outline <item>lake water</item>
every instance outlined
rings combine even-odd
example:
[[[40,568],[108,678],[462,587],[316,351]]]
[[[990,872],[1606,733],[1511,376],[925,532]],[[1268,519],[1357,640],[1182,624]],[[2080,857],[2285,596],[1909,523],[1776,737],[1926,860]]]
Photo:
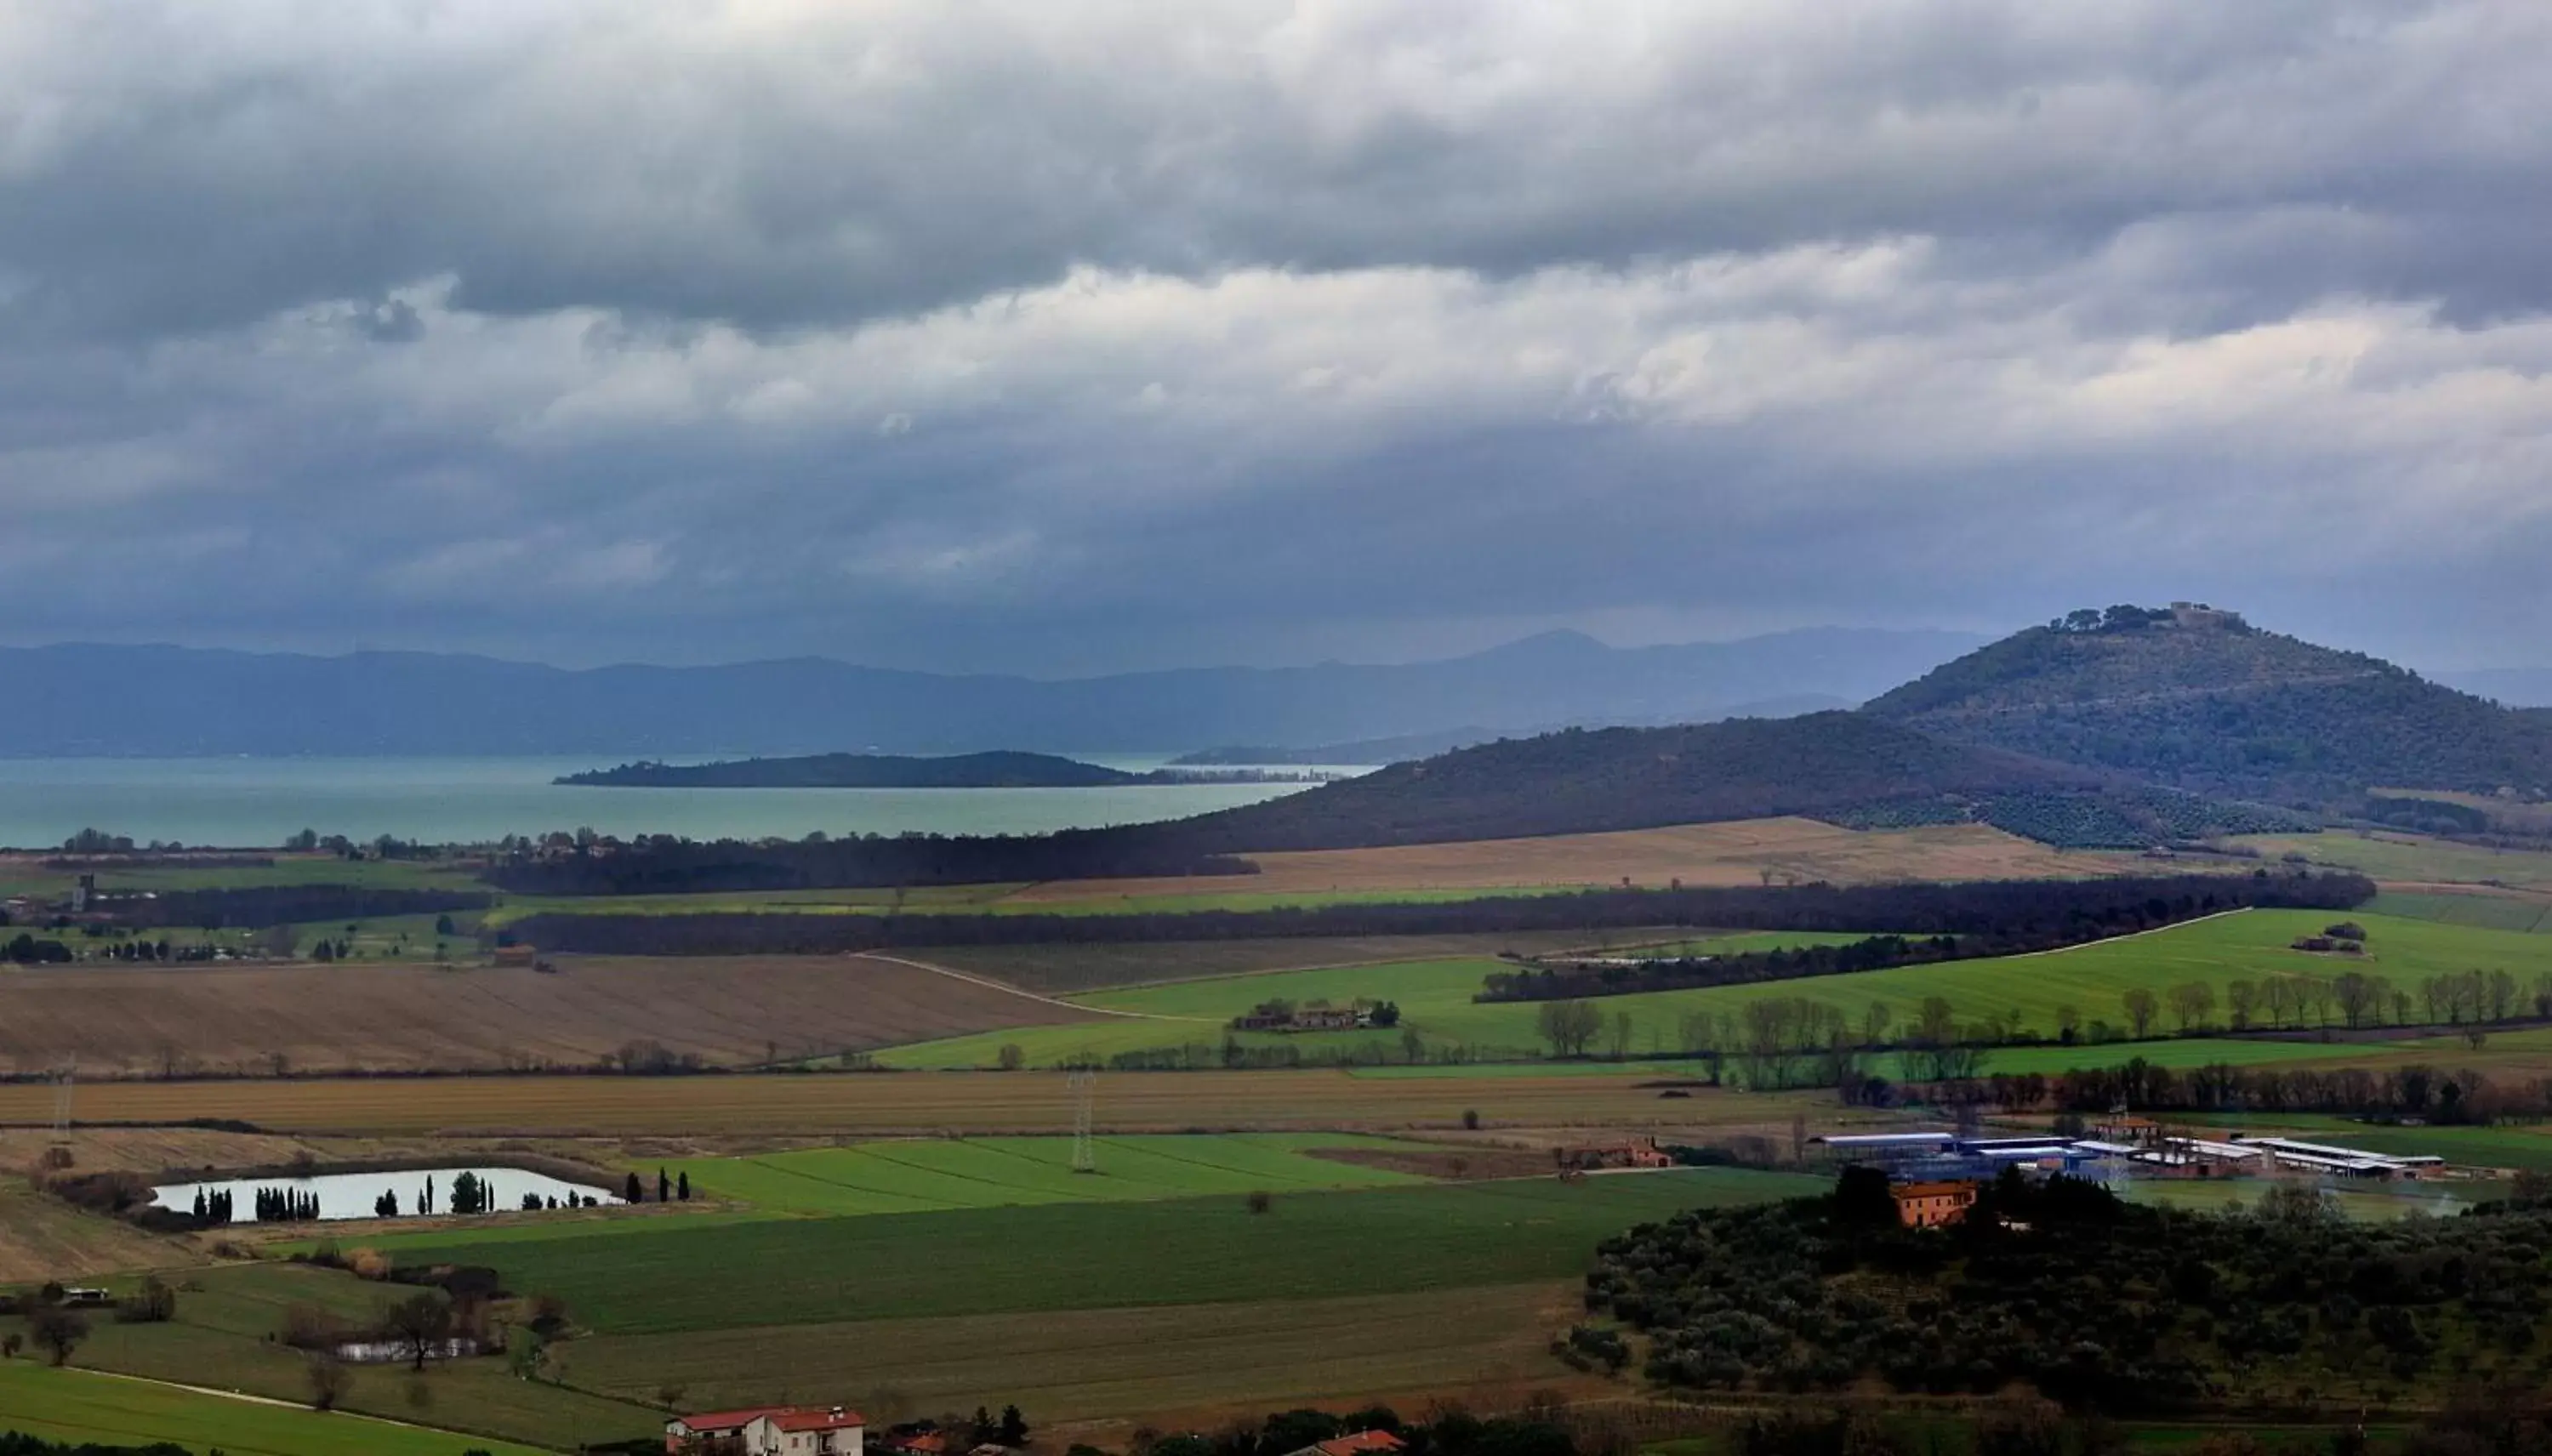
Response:
[[[621,761],[608,756],[567,758],[127,759],[0,760],[0,846],[53,847],[86,826],[147,841],[241,847],[272,846],[304,828],[366,840],[384,834],[428,843],[466,843],[586,827],[616,836],[662,832],[697,838],[920,832],[952,834],[1035,833],[1183,817],[1300,791],[1300,784],[1175,784],[1078,788],[921,789],[768,789],[559,786],[553,778]],[[1163,766],[1160,758],[1085,756],[1088,761],[1138,772]]]
[[[604,1188],[572,1184],[534,1172],[501,1167],[471,1169],[457,1168],[326,1175],[304,1178],[235,1179],[173,1184],[155,1188],[154,1205],[191,1211],[196,1195],[228,1191],[233,1198],[236,1223],[253,1223],[258,1189],[285,1189],[306,1196],[316,1194],[323,1222],[375,1218],[375,1202],[385,1190],[396,1192],[402,1215],[415,1215],[426,1180],[433,1180],[437,1214],[446,1211],[453,1181],[464,1171],[474,1172],[493,1188],[495,1211],[518,1210],[524,1194],[534,1194],[567,1204],[572,1196],[615,1205],[624,1199]]]

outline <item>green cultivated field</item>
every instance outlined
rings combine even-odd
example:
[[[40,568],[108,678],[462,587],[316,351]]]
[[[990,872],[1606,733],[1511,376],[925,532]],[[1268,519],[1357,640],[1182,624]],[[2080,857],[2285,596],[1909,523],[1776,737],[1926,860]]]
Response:
[[[643,1180],[660,1167],[690,1176],[696,1193],[749,1202],[758,1210],[816,1215],[887,1213],[1078,1201],[1116,1201],[1419,1184],[1424,1179],[1312,1155],[1317,1149],[1392,1149],[1412,1146],[1395,1139],[1329,1133],[1111,1136],[1096,1139],[1094,1174],[1072,1171],[1070,1138],[1001,1137],[891,1140],[740,1158],[695,1160],[639,1167]]]
[[[175,1389],[79,1370],[54,1370],[27,1360],[0,1362],[0,1432],[14,1430],[65,1443],[134,1446],[169,1441],[197,1451],[219,1449],[243,1456],[453,1456],[475,1447],[498,1456],[532,1456],[537,1448],[348,1414],[332,1414]]]
[[[2495,894],[2455,893],[2387,890],[2368,907],[2372,912],[2484,928],[2542,934],[2552,933],[2552,898]]]
[[[1416,1028],[1431,1044],[1461,1042],[1474,1057],[1528,1058],[1540,1055],[1533,1005],[1476,1005],[1472,1000],[1487,974],[1510,968],[1492,956],[1287,972],[1258,973],[1088,993],[1067,998],[1080,1004],[1175,1020],[1112,1019],[970,1036],[890,1049],[876,1055],[882,1065],[911,1068],[996,1066],[1002,1045],[1018,1044],[1032,1066],[1057,1065],[1074,1058],[1187,1043],[1220,1045],[1229,1019],[1270,998],[1346,1004],[1359,998],[1392,1000],[1402,1008],[1402,1026]],[[1247,1046],[1298,1047],[1310,1053],[1368,1047],[1398,1057],[1402,1032],[1395,1028],[1349,1032],[1237,1034],[1234,1039]],[[1655,1017],[1655,1008],[1689,991],[1605,998],[1605,1008],[1631,1011],[1645,1023],[1633,1046],[1634,1053],[1670,1050],[1674,1031],[1673,1013]],[[1687,943],[1698,953],[1733,954],[1854,938],[1776,933],[1741,933]]]
[[[77,1366],[301,1404],[308,1395],[303,1360],[297,1353],[270,1341],[292,1303],[315,1304],[353,1322],[369,1321],[379,1307],[409,1293],[404,1288],[365,1283],[331,1270],[279,1262],[190,1271],[179,1293],[175,1318],[163,1324],[125,1324],[98,1317],[73,1359]],[[432,1445],[394,1449],[457,1453],[496,1436],[537,1446],[572,1449],[577,1442],[642,1436],[659,1429],[660,1416],[627,1404],[513,1378],[500,1358],[482,1358],[434,1367],[424,1381],[428,1404],[414,1404],[415,1385],[404,1368],[359,1367],[342,1409],[474,1433],[468,1437],[436,1434]],[[211,1442],[232,1451],[303,1449],[243,1440]],[[366,1451],[394,1448],[357,1444],[309,1449]],[[376,1428],[344,1421],[369,1441]]]
[[[2361,834],[2327,832],[2314,834],[2242,836],[2232,842],[2254,848],[2273,861],[2286,853],[2300,853],[2316,864],[2357,870],[2380,881],[2487,884],[2496,883],[2523,888],[2552,889],[2552,852],[2505,850],[2392,832]]]
[[[1573,1185],[1546,1180],[1277,1195],[1268,1213],[1250,1213],[1242,1197],[1030,1206],[745,1223],[697,1229],[633,1221],[585,1237],[503,1243],[466,1240],[401,1249],[402,1262],[488,1264],[501,1270],[510,1289],[563,1295],[581,1322],[608,1334],[632,1334],[941,1315],[1014,1313],[1405,1293],[1571,1278],[1585,1268],[1595,1242],[1626,1227],[1693,1205],[1800,1196],[1824,1190],[1824,1180],[1726,1169],[1601,1177]]]
[[[2353,968],[2384,976],[2407,988],[2429,974],[2504,968],[2523,982],[2552,969],[2552,938],[2380,915],[2350,914],[2370,930],[2369,955],[2344,959],[2292,951],[2289,942],[2343,916],[2321,912],[2259,909],[2053,954],[1917,967],[1749,986],[1603,997],[1594,1002],[1607,1018],[1630,1015],[1634,1057],[1672,1048],[1679,1018],[1688,1012],[1735,1013],[1750,999],[1775,995],[1807,996],[1857,1015],[1871,1000],[1887,1001],[1902,1021],[1930,994],[1947,997],[1962,1020],[2016,1009],[2024,1026],[2052,1035],[2061,1005],[2076,1006],[2084,1020],[2123,1024],[2122,993],[2200,980],[2215,988],[2220,1025],[2225,988],[2232,981],[2286,973],[2329,978]],[[1392,998],[1428,1044],[1461,1043],[1476,1056],[1540,1056],[1532,1003],[1479,1004],[1470,999],[1499,961],[1478,959],[1258,975],[1094,993],[1073,998],[1090,1006],[1206,1020],[1163,1022],[1116,1019],[987,1034],[892,1049],[880,1061],[904,1068],[992,1065],[1003,1043],[1018,1043],[1033,1065],[1185,1042],[1220,1042],[1222,1021],[1266,998]],[[1293,1044],[1315,1048],[1366,1045],[1397,1057],[1398,1030],[1242,1037],[1248,1044]],[[2290,1053],[2252,1046],[2254,1060],[2285,1060]],[[2159,1048],[2137,1048],[2115,1058],[2164,1056]],[[2058,1055],[2057,1065],[2096,1065]]]

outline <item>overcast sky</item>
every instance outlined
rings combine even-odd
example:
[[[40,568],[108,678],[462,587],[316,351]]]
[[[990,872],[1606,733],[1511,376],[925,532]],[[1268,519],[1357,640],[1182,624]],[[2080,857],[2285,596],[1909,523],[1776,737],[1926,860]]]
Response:
[[[2046,0],[1320,3],[367,0],[0,6],[0,638],[458,649],[570,663],[823,654],[901,666],[1070,673],[1185,663],[1406,659],[1570,625],[1618,642],[1687,640],[1821,623],[2006,629],[2081,604],[2187,597],[2436,669],[2552,661],[2552,7],[2537,0],[2048,4]]]

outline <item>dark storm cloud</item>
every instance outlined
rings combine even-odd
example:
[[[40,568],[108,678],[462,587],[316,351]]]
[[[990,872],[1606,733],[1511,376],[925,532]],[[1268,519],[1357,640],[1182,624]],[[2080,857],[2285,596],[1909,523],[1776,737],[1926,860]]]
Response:
[[[1831,238],[1917,234],[1991,245],[2034,234],[2074,247],[2158,218],[2319,212],[2283,250],[2337,283],[2537,304],[2547,265],[2503,226],[2511,208],[2543,217],[2539,66],[2550,24],[2531,6],[2254,0],[2242,5],[1523,6],[1444,1],[1401,6],[606,5],[57,6],[16,20],[11,160],[0,176],[0,252],[27,282],[16,305],[28,320],[144,330],[215,326],[450,273],[460,307],[519,313],[589,304],[776,327],[904,313],[1055,280],[1074,264],[1186,273],[1234,266],[1440,265],[1519,273],[1569,260],[1616,264]]]
[[[2552,549],[2543,470],[2552,461],[2550,10],[2520,2],[2052,6],[2013,0],[1836,4],[425,4],[23,7],[0,23],[0,593],[17,633],[466,646],[577,659],[802,652],[1007,667],[1450,646],[1560,620],[1694,634],[1828,619],[1998,626],[2091,597],[2212,595],[2365,630],[2434,656],[2520,656],[2548,610],[2523,560]]]

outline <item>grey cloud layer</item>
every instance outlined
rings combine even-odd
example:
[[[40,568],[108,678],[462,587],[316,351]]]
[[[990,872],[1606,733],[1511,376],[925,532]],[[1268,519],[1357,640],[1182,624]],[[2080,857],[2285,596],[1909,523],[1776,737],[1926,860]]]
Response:
[[[0,16],[0,595],[25,637],[80,632],[730,657],[772,648],[1033,666],[1443,640],[1546,620],[1761,625],[1907,614],[1982,626],[2094,591],[2212,592],[2444,651],[2467,621],[2504,658],[2552,623],[2522,561],[2552,549],[2543,468],[2552,450],[2550,10],[2504,3],[2044,6],[2039,4],[815,5],[26,6]],[[2369,575],[2400,584],[2402,612],[2365,610]]]

